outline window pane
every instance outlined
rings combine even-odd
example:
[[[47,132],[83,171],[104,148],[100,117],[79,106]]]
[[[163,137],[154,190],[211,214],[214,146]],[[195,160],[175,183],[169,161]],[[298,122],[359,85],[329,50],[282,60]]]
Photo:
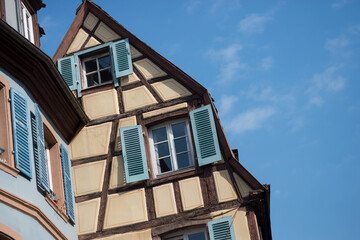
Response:
[[[175,144],[175,149],[176,153],[180,153],[183,152],[188,151],[187,142],[187,141],[186,137],[182,137],[184,138],[181,138],[174,140]]]
[[[85,62],[85,69],[86,73],[92,72],[97,70],[96,59],[88,61]]]
[[[185,122],[181,122],[181,123],[174,124],[172,125],[172,129],[174,137],[175,138],[182,136],[186,136],[187,134],[186,128],[186,124]]]
[[[106,68],[111,66],[111,61],[110,56],[104,56],[106,57],[102,57],[98,59],[99,63],[99,68],[101,69]]]
[[[206,240],[205,235],[205,233],[203,232],[199,232],[201,233],[189,234],[188,236],[189,240]]]
[[[169,151],[168,142],[166,142],[159,144],[155,145],[155,152],[157,153],[157,157],[159,158],[163,157],[168,156],[170,155]]]
[[[159,161],[160,165],[160,169],[161,173],[162,173],[174,170],[172,168],[172,166],[171,161],[169,157],[168,158],[160,159]]]
[[[112,81],[112,74],[111,69],[108,69],[100,71],[101,82],[103,83],[105,82]]]
[[[191,165],[190,162],[190,153],[188,152],[186,153],[179,154],[176,156],[177,158],[178,167],[179,169],[187,167]]]
[[[18,20],[17,18],[18,14],[17,10],[16,1],[14,0],[5,0],[5,8],[6,18],[6,22],[15,29],[18,30]]]
[[[98,77],[98,73],[97,72],[87,75],[87,83],[88,87],[98,85],[99,83]]]
[[[165,127],[163,128],[156,129],[152,131],[154,143],[155,143],[167,140],[167,136],[166,129]]]

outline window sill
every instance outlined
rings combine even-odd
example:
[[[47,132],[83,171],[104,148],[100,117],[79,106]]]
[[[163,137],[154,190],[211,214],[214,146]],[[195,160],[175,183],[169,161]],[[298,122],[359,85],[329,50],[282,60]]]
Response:
[[[66,223],[69,221],[69,217],[66,215],[65,210],[61,210],[60,208],[53,200],[48,194],[47,192],[45,198],[45,199],[49,204]],[[64,206],[65,208],[65,203]]]
[[[189,168],[180,170],[174,171],[167,173],[161,174],[154,178],[149,181],[149,186],[151,186],[161,184],[175,180],[179,180],[183,178],[186,178],[190,176],[196,176],[198,173],[194,165],[194,167]]]
[[[85,95],[93,93],[98,91],[107,90],[114,88],[114,81],[109,81],[111,82],[107,82],[97,85],[85,88],[81,90],[82,95]]]
[[[9,174],[12,175],[12,176],[17,178],[18,174],[20,171],[17,169],[1,161],[0,162],[0,169]]]

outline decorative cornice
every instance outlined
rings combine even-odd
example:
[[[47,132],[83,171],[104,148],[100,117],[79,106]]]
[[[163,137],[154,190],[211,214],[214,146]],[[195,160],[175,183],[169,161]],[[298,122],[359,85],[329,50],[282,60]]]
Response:
[[[1,188],[0,189],[0,202],[1,202],[7,205],[28,215],[32,217],[37,221],[56,239],[62,240],[66,240],[67,238],[66,237],[56,226],[38,207],[27,201]]]

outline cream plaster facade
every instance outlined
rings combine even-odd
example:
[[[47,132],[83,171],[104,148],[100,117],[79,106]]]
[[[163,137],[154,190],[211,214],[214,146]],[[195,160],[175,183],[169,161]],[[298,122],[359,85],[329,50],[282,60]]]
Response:
[[[82,96],[83,108],[85,112],[91,120],[108,116],[119,114],[119,109],[117,93],[115,89],[110,90],[98,92],[91,94],[86,95]]]
[[[203,201],[199,177],[192,177],[194,178],[190,178],[179,181],[180,192],[182,201],[182,205],[185,212],[186,211],[199,207],[203,207],[204,206],[204,202]]]
[[[237,195],[236,194],[233,186],[231,182],[230,177],[227,171],[226,170],[222,170],[222,171],[213,172],[214,179],[215,181],[216,189],[218,200],[219,202],[223,202],[232,200],[237,199]]]
[[[150,92],[145,86],[142,86],[135,88],[125,91],[123,91],[123,95],[124,107],[125,111],[129,111],[141,108],[147,106],[152,105],[157,103],[156,99],[154,97]]]
[[[175,198],[173,184],[169,183],[170,184],[166,184],[155,187],[153,187],[153,193],[155,206],[156,216],[159,217],[175,214],[177,213],[177,210]]]
[[[100,198],[96,198],[98,199],[95,199],[79,203],[76,204],[75,208],[76,208],[77,230],[79,235],[96,232],[98,216],[99,212],[100,204]]]
[[[73,181],[75,196],[77,196],[97,192],[101,192],[103,183],[105,168],[106,160],[103,161],[93,162],[92,163],[84,164],[72,167],[73,177]]]
[[[107,204],[105,214],[104,229],[128,225],[149,220],[148,219],[146,205],[145,192],[145,188],[136,190],[114,194],[108,196]]]
[[[168,101],[174,99],[191,95],[191,92],[189,91],[183,86],[179,83],[173,79],[169,79],[164,81],[158,82],[151,84],[151,85],[159,95],[162,100],[164,101]]]
[[[107,154],[108,150],[112,122],[102,124],[88,127],[84,127],[72,141],[69,148],[70,152],[70,156],[71,160],[76,160],[89,157],[103,155]]]

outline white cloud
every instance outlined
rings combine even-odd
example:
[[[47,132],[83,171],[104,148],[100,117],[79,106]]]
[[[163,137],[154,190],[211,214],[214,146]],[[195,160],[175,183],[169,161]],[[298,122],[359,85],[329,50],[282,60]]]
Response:
[[[221,116],[223,116],[232,110],[234,105],[239,99],[237,96],[229,95],[223,95],[220,100],[220,104],[219,111]]]
[[[333,66],[328,68],[323,72],[314,74],[311,80],[311,86],[307,89],[305,93],[310,96],[309,97],[309,106],[315,105],[314,106],[320,107],[324,104],[323,95],[326,93],[333,93],[341,91],[345,86],[345,82],[346,82],[344,77],[337,73],[338,69]]]
[[[220,64],[220,73],[218,77],[220,82],[225,83],[223,82],[228,82],[234,79],[239,72],[248,68],[246,64],[240,61],[239,52],[242,48],[243,47],[239,44],[232,44],[227,47],[222,49],[216,50],[209,50],[207,54],[207,55],[211,57],[211,59]]]
[[[349,32],[355,34],[360,34],[360,24],[352,26],[349,28]]]
[[[191,0],[192,1],[188,1],[186,4],[186,12],[189,14],[193,13],[198,6],[200,5],[200,1],[198,0],[197,1]]]
[[[348,0],[340,0],[342,1],[335,2],[331,4],[331,7],[334,8],[339,8],[343,7],[347,2],[348,4]]]
[[[275,109],[271,107],[264,107],[260,108],[256,108],[249,110],[234,117],[229,123],[225,124],[225,129],[237,133],[242,133],[248,131],[255,130],[263,127],[268,120],[276,113]]]
[[[273,65],[274,61],[272,57],[265,57],[267,58],[263,58],[261,61],[260,66],[262,70],[267,71],[271,69]]]
[[[240,7],[241,5],[239,0],[212,0],[210,4],[210,12],[213,14],[217,12],[222,8],[226,8],[228,10],[232,10]],[[209,0],[208,2],[210,2]]]
[[[324,47],[329,51],[332,52],[336,52],[343,49],[350,44],[350,41],[343,35],[342,35],[339,37],[327,40]]]
[[[243,33],[251,35],[252,34],[262,33],[265,29],[265,24],[272,18],[267,14],[265,15],[253,14],[248,15],[248,16],[241,20],[238,26],[238,30]]]

